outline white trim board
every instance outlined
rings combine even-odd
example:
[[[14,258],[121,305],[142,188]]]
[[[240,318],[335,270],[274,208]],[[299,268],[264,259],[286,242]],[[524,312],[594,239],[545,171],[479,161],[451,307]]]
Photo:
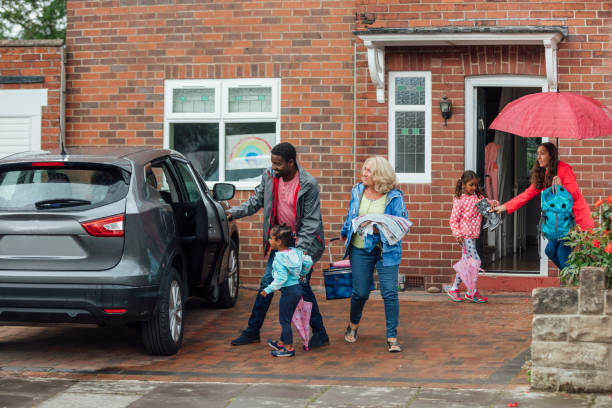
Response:
[[[485,33],[479,32],[460,32],[398,33],[376,34],[363,34],[358,36],[363,42],[367,50],[368,64],[371,79],[377,90],[377,100],[380,104],[385,102],[384,92],[385,88],[385,47],[390,46],[455,46],[478,45],[509,45],[513,44],[524,45],[535,45],[542,44],[545,49],[546,78],[548,82],[548,86],[552,92],[557,89],[557,55],[558,43],[563,40],[564,34],[558,30],[553,32],[489,32]]]
[[[14,90],[0,90],[0,115],[7,116],[9,115],[14,116],[23,116],[42,115],[41,106],[47,106],[48,89],[16,89]]]

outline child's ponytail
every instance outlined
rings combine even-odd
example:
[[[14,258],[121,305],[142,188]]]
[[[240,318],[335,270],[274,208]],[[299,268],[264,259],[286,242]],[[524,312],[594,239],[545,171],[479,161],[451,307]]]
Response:
[[[462,194],[463,190],[463,183],[462,178],[458,178],[455,190],[455,197],[460,198]]]
[[[290,227],[285,224],[278,225],[278,224],[272,227],[270,231],[270,236],[281,241],[286,248],[291,247],[293,243],[294,239],[293,233]]]

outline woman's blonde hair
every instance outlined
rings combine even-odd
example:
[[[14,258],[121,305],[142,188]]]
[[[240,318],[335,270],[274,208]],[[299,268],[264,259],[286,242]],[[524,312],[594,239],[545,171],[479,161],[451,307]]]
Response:
[[[374,156],[365,160],[362,169],[368,164],[372,175],[373,187],[378,193],[385,194],[397,187],[397,178],[393,168],[387,159],[381,156]]]

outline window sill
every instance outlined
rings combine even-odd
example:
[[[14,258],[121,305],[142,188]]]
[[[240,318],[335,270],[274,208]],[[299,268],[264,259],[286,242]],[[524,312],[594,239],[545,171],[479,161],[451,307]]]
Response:
[[[399,174],[397,175],[398,183],[401,184],[431,184],[432,180],[431,181],[431,177],[422,175],[403,175]]]

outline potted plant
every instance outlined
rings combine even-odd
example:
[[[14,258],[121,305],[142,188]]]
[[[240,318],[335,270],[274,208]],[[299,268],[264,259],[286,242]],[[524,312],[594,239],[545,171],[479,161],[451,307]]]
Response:
[[[612,229],[612,196],[606,198],[597,200],[594,204],[595,210],[592,214],[595,221],[595,228],[591,231],[584,231],[578,226],[572,229],[564,239],[567,241],[567,245],[573,248],[572,252],[569,256],[567,265],[561,272],[560,276],[562,282],[571,285],[577,285],[579,281],[580,268],[587,266],[603,267],[607,268],[606,277],[608,287],[612,287],[612,240],[609,233]]]

